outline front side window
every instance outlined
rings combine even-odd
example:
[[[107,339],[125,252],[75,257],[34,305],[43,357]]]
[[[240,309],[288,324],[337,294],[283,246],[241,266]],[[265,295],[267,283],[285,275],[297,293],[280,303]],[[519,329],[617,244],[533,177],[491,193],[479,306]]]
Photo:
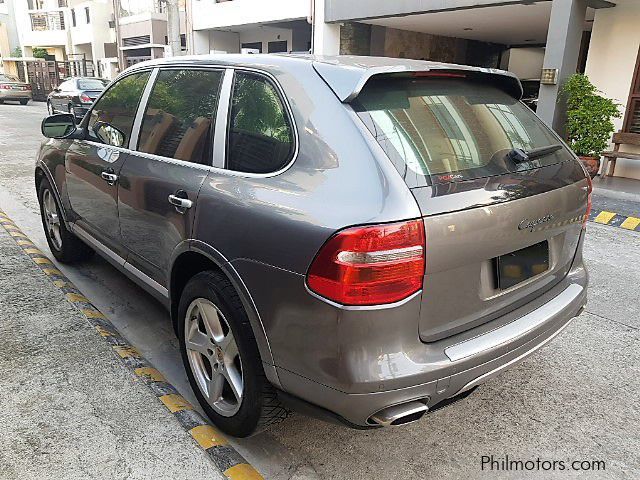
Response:
[[[273,85],[265,77],[247,73],[236,73],[229,123],[227,159],[227,169],[249,173],[270,173],[282,169],[291,159],[294,147],[292,128],[279,95]]]
[[[138,151],[200,164],[210,164],[211,154],[210,146],[212,138],[213,124],[217,107],[219,91],[222,75],[222,71],[206,70],[164,70],[159,73],[149,98],[142,123],[138,147]]]
[[[123,78],[116,83],[100,98],[91,111],[88,126],[89,133],[93,139],[109,145],[127,148],[138,105],[149,76],[149,72],[141,72]]]

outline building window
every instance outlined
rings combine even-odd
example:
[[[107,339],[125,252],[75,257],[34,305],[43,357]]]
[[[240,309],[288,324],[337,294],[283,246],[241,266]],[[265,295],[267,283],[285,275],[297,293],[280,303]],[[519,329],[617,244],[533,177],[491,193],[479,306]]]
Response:
[[[68,7],[68,3],[67,0],[58,0],[58,7],[60,8],[64,8]]]
[[[90,12],[89,7],[85,7],[85,13],[86,23],[89,24],[90,22]]]
[[[30,10],[40,10],[44,9],[44,0],[27,0],[28,8]]]
[[[76,16],[75,9],[72,9],[71,12],[72,26],[75,27],[76,27],[77,23],[76,22]]]
[[[51,13],[33,13],[29,14],[30,18],[32,31],[62,30],[65,30],[64,16],[63,12],[53,12]]]
[[[640,49],[638,55],[638,56],[631,86],[631,89],[629,97],[623,131],[630,133],[640,134]]]
[[[242,43],[241,46],[242,49],[247,49],[256,50],[259,52],[257,53],[262,53],[262,42],[253,42],[249,43]]]

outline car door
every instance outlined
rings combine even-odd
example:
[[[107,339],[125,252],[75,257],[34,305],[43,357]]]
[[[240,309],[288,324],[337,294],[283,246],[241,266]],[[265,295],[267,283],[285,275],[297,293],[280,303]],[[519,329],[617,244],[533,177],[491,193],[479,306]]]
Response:
[[[88,231],[92,236],[116,251],[121,251],[118,216],[117,191],[120,170],[127,157],[137,108],[150,74],[150,70],[131,74],[122,78],[112,85],[96,103],[90,113],[83,123],[86,127],[86,139],[73,141],[66,154],[65,160],[67,192],[72,209],[77,218],[76,225]]]
[[[161,68],[142,111],[141,107],[140,132],[136,148],[128,157],[119,174],[118,206],[122,239],[129,251],[127,262],[165,287],[172,254],[177,246],[190,238],[195,215],[198,193],[212,163],[214,125],[224,70],[211,68]]]

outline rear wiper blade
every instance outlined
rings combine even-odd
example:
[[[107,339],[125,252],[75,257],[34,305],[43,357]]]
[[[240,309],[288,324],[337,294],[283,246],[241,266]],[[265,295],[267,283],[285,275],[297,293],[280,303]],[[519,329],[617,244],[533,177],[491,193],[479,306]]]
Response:
[[[521,163],[526,162],[549,155],[563,148],[562,144],[553,144],[546,146],[540,147],[529,150],[524,150],[519,148],[515,148],[510,151],[506,156],[516,163]]]

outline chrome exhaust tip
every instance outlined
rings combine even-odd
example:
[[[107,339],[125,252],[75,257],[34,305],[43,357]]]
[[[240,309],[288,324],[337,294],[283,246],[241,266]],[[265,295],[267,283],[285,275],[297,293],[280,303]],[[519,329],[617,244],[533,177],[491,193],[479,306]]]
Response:
[[[402,425],[419,420],[428,410],[428,406],[418,400],[405,403],[385,408],[376,413],[369,418],[369,423],[376,424],[386,427]]]

